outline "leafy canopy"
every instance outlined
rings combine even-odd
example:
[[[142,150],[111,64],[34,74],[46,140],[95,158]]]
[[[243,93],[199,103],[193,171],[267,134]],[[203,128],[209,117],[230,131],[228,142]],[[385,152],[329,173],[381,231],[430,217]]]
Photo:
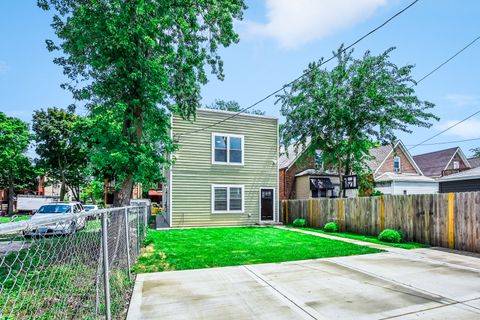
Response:
[[[230,101],[219,100],[215,100],[215,102],[207,106],[208,109],[227,111],[234,112],[240,112],[250,114],[261,115],[265,115],[265,112],[257,109],[253,109],[243,110],[243,109],[238,102],[232,100]]]
[[[434,105],[429,102],[420,100],[412,87],[416,84],[411,75],[412,65],[399,67],[389,60],[393,47],[378,55],[374,55],[368,50],[361,59],[354,59],[353,50],[345,51],[342,46],[336,51],[337,63],[330,71],[322,66],[323,59],[309,64],[304,76],[278,97],[277,103],[281,103],[281,112],[287,119],[281,130],[283,144],[295,143],[303,146],[311,139],[311,150],[322,149],[322,160],[337,169],[339,174],[362,173],[368,170],[366,163],[370,149],[379,143],[384,144],[393,143],[396,138],[396,131],[411,132],[410,126],[431,127],[430,119],[439,119],[429,111]]]
[[[169,136],[169,118],[172,111],[186,118],[193,116],[200,103],[200,87],[208,81],[204,65],[209,65],[213,74],[223,80],[223,63],[217,49],[238,42],[238,35],[233,31],[234,19],[241,19],[246,6],[242,0],[180,0],[176,1],[148,0],[129,1],[121,0],[38,0],[38,5],[45,10],[53,9],[55,13],[52,25],[61,44],[47,40],[48,50],[64,52],[54,61],[64,67],[64,73],[72,80],[62,87],[71,90],[75,98],[84,101],[90,112],[85,128],[85,134],[92,148],[92,163],[100,176],[120,181],[120,202],[127,203],[134,182],[150,183],[161,177],[159,166],[167,163],[166,153],[173,151],[175,147]]]
[[[84,171],[87,165],[87,154],[79,138],[81,129],[79,125],[80,118],[74,113],[75,109],[71,107],[67,110],[56,108],[41,109],[34,112],[32,129],[35,134],[36,148],[36,152],[39,156],[38,166],[42,168],[46,174],[49,182],[60,183],[61,187],[60,199],[65,198],[66,188],[70,187],[78,201],[79,198],[78,190],[83,181]]]
[[[13,209],[13,192],[16,190],[31,187],[32,183],[36,177],[36,173],[32,165],[31,159],[25,156],[32,137],[29,131],[28,124],[17,118],[7,116],[2,112],[0,112],[0,189],[10,189],[9,200],[9,214],[11,214]]]

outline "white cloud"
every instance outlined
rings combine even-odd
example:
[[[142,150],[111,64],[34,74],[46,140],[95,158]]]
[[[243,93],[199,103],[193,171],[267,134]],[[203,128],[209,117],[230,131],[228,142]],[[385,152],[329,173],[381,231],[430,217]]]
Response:
[[[462,94],[449,94],[444,98],[452,104],[460,107],[478,105],[480,101],[478,97],[474,95]]]
[[[459,124],[446,132],[450,135],[455,136],[466,139],[479,137],[480,131],[480,120],[476,119],[469,119]],[[438,126],[438,130],[444,130],[458,122],[461,120],[451,120],[443,123]]]
[[[10,68],[10,66],[4,61],[0,60],[0,74],[3,74],[7,72]]]
[[[291,48],[295,48],[317,39],[320,39],[337,31],[348,27],[365,20],[369,17],[380,7],[385,5],[390,0],[280,0],[266,0],[268,22],[264,24],[248,21],[245,23],[247,35],[271,37],[277,40],[282,47]]]

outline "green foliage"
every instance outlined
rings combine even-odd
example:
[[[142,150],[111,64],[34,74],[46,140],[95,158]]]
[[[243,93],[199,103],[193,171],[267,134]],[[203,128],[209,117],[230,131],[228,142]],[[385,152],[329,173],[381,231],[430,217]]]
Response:
[[[115,205],[128,204],[134,181],[148,185],[161,179],[161,166],[168,164],[167,154],[176,150],[169,133],[171,112],[176,112],[184,118],[193,117],[200,104],[200,89],[207,81],[205,65],[209,65],[213,74],[220,79],[224,78],[222,61],[217,49],[239,42],[238,36],[234,31],[234,20],[241,20],[245,6],[243,0],[212,1],[208,0],[180,0],[175,2],[159,0],[138,1],[111,0],[107,1],[58,0],[38,0],[38,4],[42,9],[54,11],[53,27],[60,44],[47,39],[47,48],[51,51],[60,51],[64,54],[54,60],[71,80],[62,87],[71,90],[75,99],[83,101],[90,112],[85,127],[85,136],[93,149],[90,156],[97,178],[115,179],[118,185],[118,192],[115,196]]]
[[[31,137],[29,130],[28,124],[17,118],[7,116],[0,111],[0,189],[9,189],[8,210],[8,214],[13,214],[13,200],[15,191],[21,189],[26,189],[31,188],[37,174],[32,164],[31,159],[24,154],[27,152]]]
[[[147,234],[146,245],[133,270],[137,273],[167,271],[218,267],[300,260],[381,252],[379,250],[340,241],[332,240],[306,234],[273,228],[236,227],[234,228],[216,228],[157,230],[149,230]]]
[[[480,147],[476,147],[478,148],[473,148],[469,150],[472,152],[473,152],[473,157],[480,157]]]
[[[75,109],[71,107],[66,110],[55,108],[42,109],[34,112],[33,117],[33,124],[32,128],[35,134],[36,148],[36,153],[40,156],[38,164],[44,171],[48,178],[46,183],[59,183],[61,186],[60,199],[64,199],[68,186],[76,199],[80,201],[80,187],[84,181],[85,171],[87,164],[87,152],[80,138],[80,133],[82,129],[78,124],[80,120],[78,116],[74,113]]]
[[[81,191],[80,197],[82,202],[87,203],[91,203],[95,204],[100,203],[105,199],[103,199],[104,195],[104,182],[100,180],[96,179],[94,179],[89,181],[82,186]]]
[[[399,67],[388,60],[393,47],[376,56],[367,51],[360,60],[353,57],[353,51],[344,51],[343,46],[336,51],[337,65],[329,70],[323,67],[324,59],[310,63],[304,72],[305,76],[294,83],[279,96],[277,102],[282,105],[281,112],[286,118],[286,122],[281,128],[282,143],[286,145],[295,143],[297,148],[311,141],[311,150],[322,149],[322,163],[335,168],[340,175],[354,172],[360,175],[369,174],[366,162],[369,158],[369,150],[379,143],[384,144],[393,143],[396,138],[396,132],[411,132],[411,126],[431,127],[430,119],[439,119],[428,111],[434,106],[432,103],[420,100],[412,87],[415,83],[411,75],[413,65]]]
[[[379,191],[380,190],[376,190],[370,195],[373,196],[379,196],[383,195],[383,192]]]
[[[329,222],[327,223],[326,223],[323,229],[326,232],[337,232],[339,231],[339,227],[337,223],[335,222]]]
[[[304,227],[306,226],[306,222],[305,219],[300,219],[298,218],[293,221],[293,226],[296,227]]]
[[[402,235],[399,231],[390,229],[385,229],[379,234],[378,239],[379,240],[385,242],[394,243],[398,243],[402,242]]]
[[[243,109],[239,104],[238,102],[232,100],[230,101],[219,100],[215,100],[215,102],[207,106],[206,108],[210,109],[226,111],[235,112],[240,112],[250,114],[261,115],[265,115],[265,112],[257,109],[250,109],[243,111],[241,110]]]

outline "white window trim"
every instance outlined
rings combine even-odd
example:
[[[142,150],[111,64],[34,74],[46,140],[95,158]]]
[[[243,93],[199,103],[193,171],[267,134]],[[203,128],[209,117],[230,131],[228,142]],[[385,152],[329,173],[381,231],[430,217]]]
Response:
[[[393,163],[393,167],[394,173],[401,173],[402,171],[401,158],[398,156],[394,156]],[[395,170],[395,160],[398,159],[398,165],[399,163],[398,171]]]
[[[244,135],[230,134],[222,133],[218,133],[212,132],[211,145],[211,163],[213,164],[224,165],[233,165],[242,166],[244,165],[245,157],[244,139]],[[221,162],[215,161],[215,138],[216,136],[227,137],[227,161],[225,162]],[[240,138],[241,140],[242,156],[242,161],[239,163],[231,163],[230,160],[230,137]]]
[[[245,211],[245,186],[243,185],[232,185],[216,184],[212,184],[211,187],[211,212],[214,214],[243,214]],[[227,210],[215,210],[215,188],[227,188]],[[242,200],[242,209],[240,210],[230,210],[230,188],[241,188]]]

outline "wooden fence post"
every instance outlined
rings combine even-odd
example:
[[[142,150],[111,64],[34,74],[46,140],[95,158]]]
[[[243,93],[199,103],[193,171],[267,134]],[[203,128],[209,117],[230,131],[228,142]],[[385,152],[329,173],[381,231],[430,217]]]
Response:
[[[448,193],[448,244],[449,248],[454,249],[455,242],[454,239],[454,222],[455,224],[454,215],[454,211],[455,197],[454,193]]]
[[[339,229],[343,231],[343,205],[342,198],[339,198],[338,201],[338,219]]]
[[[289,213],[288,203],[288,199],[286,199],[285,202],[285,214],[286,212],[285,220],[285,224],[287,225],[289,221],[288,219]]]
[[[380,197],[380,233],[385,227],[385,204],[384,197],[382,194]]]

